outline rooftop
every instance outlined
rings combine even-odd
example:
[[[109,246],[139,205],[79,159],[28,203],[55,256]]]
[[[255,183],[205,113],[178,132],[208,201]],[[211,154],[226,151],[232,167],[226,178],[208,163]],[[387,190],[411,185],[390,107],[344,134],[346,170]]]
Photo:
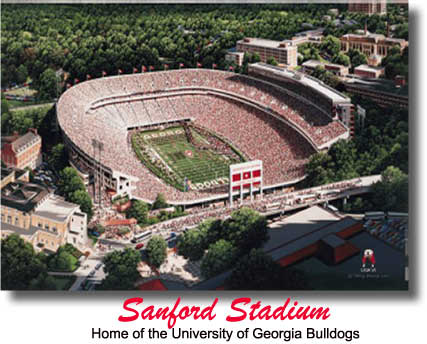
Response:
[[[2,167],[1,170],[1,180],[2,180],[9,176],[10,174],[15,173],[15,180],[19,179],[22,176],[29,172],[26,170],[22,170],[17,168],[9,167],[6,168]]]
[[[38,216],[52,220],[56,222],[63,222],[79,207],[76,204],[64,201],[61,197],[56,196],[52,196],[40,205],[36,210],[34,214]]]
[[[16,209],[21,211],[28,212],[34,209],[50,192],[48,188],[42,185],[34,183],[28,183],[20,181],[15,181],[4,186],[1,190],[1,205],[4,206]]]
[[[289,46],[292,45],[292,41],[290,40],[278,41],[261,38],[252,38],[248,37],[241,40],[237,42],[240,43],[259,46],[270,48],[278,48],[285,49]],[[281,45],[283,43],[287,45],[287,46],[279,47],[280,43]]]
[[[370,66],[366,64],[364,64],[357,66],[355,69],[366,71],[375,71],[373,72],[384,70],[385,68],[386,67],[376,66]]]
[[[404,39],[393,38],[387,37],[381,34],[370,33],[366,34],[357,34],[349,33],[351,34],[346,34],[341,37],[341,40],[356,40],[369,41],[377,43],[381,41],[398,44],[402,46],[406,46],[408,42]]]
[[[302,66],[306,66],[308,67],[315,68],[318,66],[326,66],[340,68],[347,68],[347,67],[343,65],[326,62],[322,62],[318,60],[308,60],[302,64]]]
[[[11,142],[12,148],[14,152],[19,152],[26,148],[27,145],[32,144],[40,140],[41,140],[40,136],[30,130],[25,134],[17,138]]]
[[[251,66],[255,66],[258,68],[267,69],[271,72],[283,77],[292,79],[296,80],[300,83],[310,87],[321,93],[325,96],[329,98],[335,103],[348,103],[352,101],[347,97],[341,93],[329,86],[325,84],[321,81],[313,77],[300,73],[283,68],[278,67],[259,62],[251,65]]]

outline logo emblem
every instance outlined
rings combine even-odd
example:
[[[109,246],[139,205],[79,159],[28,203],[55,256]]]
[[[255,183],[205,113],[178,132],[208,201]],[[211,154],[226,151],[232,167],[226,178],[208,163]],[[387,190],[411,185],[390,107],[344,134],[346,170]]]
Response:
[[[193,158],[193,151],[191,150],[187,150],[183,153],[189,158]]]
[[[361,272],[376,272],[376,268],[375,267],[376,261],[374,251],[371,249],[365,249],[363,253],[362,262]]]

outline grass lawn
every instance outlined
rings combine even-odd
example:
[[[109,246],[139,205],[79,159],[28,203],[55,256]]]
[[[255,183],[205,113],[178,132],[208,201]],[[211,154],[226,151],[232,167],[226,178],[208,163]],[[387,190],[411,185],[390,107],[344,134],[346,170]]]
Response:
[[[7,100],[10,110],[11,109],[17,108],[30,106],[34,105],[38,105],[46,103],[50,103],[52,101],[28,101],[26,102],[14,100]],[[50,107],[52,105],[46,105]],[[22,109],[23,111],[25,110],[23,109]]]
[[[26,87],[22,87],[10,90],[5,93],[7,94],[21,96],[34,96],[37,92],[36,90],[32,89],[31,90],[28,86]]]
[[[161,137],[153,137],[152,134],[159,134],[160,131],[155,131],[143,132],[139,134],[136,141],[142,142],[154,150],[175,174],[182,186],[186,177],[192,183],[201,183],[223,177],[228,177],[230,165],[241,161],[231,160],[227,157],[212,150],[203,150],[198,148],[188,141],[183,131],[176,132],[178,128],[174,127],[161,131],[165,136]],[[201,142],[206,142],[205,138],[195,130],[191,129],[195,140]],[[175,131],[172,135],[166,135],[170,132]]]

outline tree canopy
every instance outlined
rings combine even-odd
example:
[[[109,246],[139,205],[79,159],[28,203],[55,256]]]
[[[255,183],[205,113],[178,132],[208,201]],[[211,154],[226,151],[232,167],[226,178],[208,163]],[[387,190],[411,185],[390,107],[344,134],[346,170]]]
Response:
[[[201,269],[202,275],[206,278],[210,278],[220,273],[229,269],[234,265],[237,252],[236,248],[234,247],[232,243],[223,239],[221,239],[216,242],[210,245],[207,252],[203,258],[201,264]]]
[[[129,218],[135,218],[138,222],[140,224],[146,224],[149,208],[148,204],[142,201],[138,200],[133,200],[132,203],[131,207],[127,210],[126,215]]]
[[[127,247],[125,250],[121,251],[116,250],[106,255],[103,260],[104,264],[105,264],[104,269],[106,276],[99,288],[105,290],[130,290],[134,289],[134,284],[139,276],[137,269],[137,266],[141,259],[139,251],[128,248]]]
[[[93,214],[93,207],[92,200],[89,195],[82,180],[75,169],[71,167],[66,167],[60,172],[60,176],[58,185],[58,189],[60,193],[64,196],[65,200],[75,203],[79,205],[81,210],[87,214],[89,221]]]
[[[307,278],[303,272],[290,267],[281,267],[278,263],[273,260],[271,256],[259,249],[252,249],[249,253],[241,257],[233,269],[231,274],[226,281],[226,285],[229,289],[236,290],[302,290],[308,288]]]
[[[207,234],[206,230],[194,229],[190,229],[183,234],[179,236],[177,247],[179,254],[191,260],[191,261],[195,261],[199,260],[203,257],[206,247]]]
[[[152,209],[162,209],[168,207],[168,205],[166,201],[165,196],[161,193],[159,193],[156,197],[155,201],[152,206]]]
[[[46,263],[45,265],[46,258],[44,254],[35,252],[33,247],[30,243],[26,243],[22,238],[15,234],[11,234],[6,238],[1,240],[1,288],[5,290],[23,290],[30,289],[30,284],[42,274],[44,274],[47,270]]]
[[[167,255],[166,248],[167,250],[167,245],[165,240],[160,236],[153,236],[148,242],[146,247],[146,251],[148,259],[148,262],[157,268],[161,266],[165,260]]]
[[[244,207],[232,213],[231,217],[223,222],[224,232],[226,235],[226,240],[230,241],[242,254],[248,252],[252,249],[261,247],[269,238],[266,218],[262,216],[257,212],[249,208]]]

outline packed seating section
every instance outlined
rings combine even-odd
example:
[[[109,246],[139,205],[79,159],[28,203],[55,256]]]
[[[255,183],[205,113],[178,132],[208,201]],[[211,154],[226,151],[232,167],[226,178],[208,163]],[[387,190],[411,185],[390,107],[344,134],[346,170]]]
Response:
[[[316,151],[305,137],[289,125],[294,126],[315,144],[319,146],[344,134],[347,129],[340,122],[335,121],[317,109],[283,92],[276,86],[245,76],[226,72],[197,69],[137,74],[95,79],[76,85],[62,95],[58,105],[58,118],[61,128],[71,141],[89,156],[93,156],[92,138],[105,144],[101,163],[113,170],[139,179],[133,192],[136,197],[152,201],[160,191],[167,195],[168,200],[177,202],[212,197],[211,193],[204,191],[181,192],[166,184],[151,173],[137,158],[128,140],[128,131],[160,123],[191,118],[195,124],[216,132],[230,141],[240,150],[251,159],[261,159],[264,164],[264,185],[273,185],[301,179],[304,174],[304,166],[310,155]],[[237,99],[243,99],[259,105],[258,109]],[[260,107],[276,114],[276,119]],[[226,94],[234,96],[227,99]],[[216,95],[215,90],[222,91]],[[92,107],[97,101],[99,105]]]

